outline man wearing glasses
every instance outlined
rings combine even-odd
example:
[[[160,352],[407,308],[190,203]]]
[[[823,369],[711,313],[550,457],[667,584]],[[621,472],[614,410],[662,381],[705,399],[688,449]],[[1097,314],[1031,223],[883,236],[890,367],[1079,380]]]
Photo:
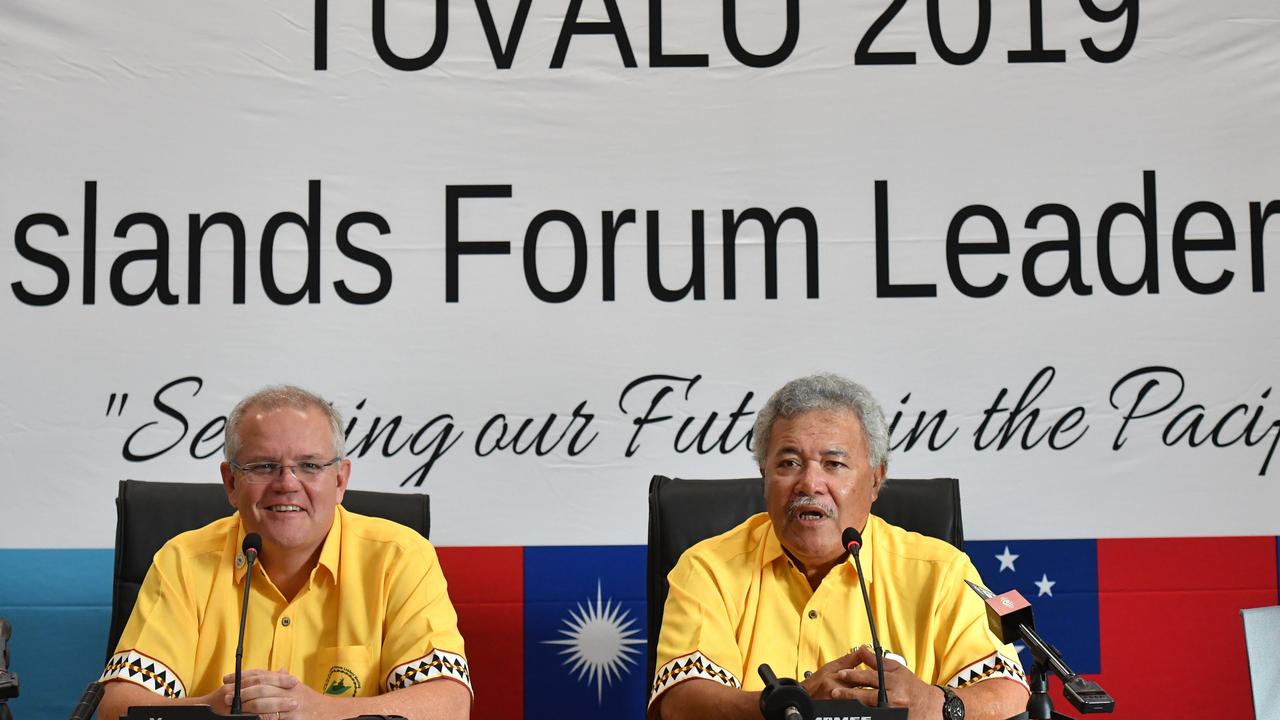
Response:
[[[298,387],[268,387],[240,402],[227,418],[222,481],[236,514],[174,538],[157,553],[126,628],[101,679],[108,684],[98,714],[104,720],[115,720],[133,705],[206,704],[221,714],[229,711],[242,594],[248,566],[241,549],[247,533],[258,533],[263,541],[260,562],[252,567],[243,663],[243,711],[271,720],[341,719],[364,715],[401,715],[411,719],[467,718],[471,701],[471,685],[461,637],[433,546],[415,531],[389,521],[352,514],[340,506],[352,468],[344,454],[341,416],[327,401]]]

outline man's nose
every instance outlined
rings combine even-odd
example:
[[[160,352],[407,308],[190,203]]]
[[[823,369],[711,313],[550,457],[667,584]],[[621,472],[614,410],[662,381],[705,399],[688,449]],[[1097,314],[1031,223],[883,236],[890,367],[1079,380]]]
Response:
[[[272,485],[277,486],[282,490],[290,490],[295,489],[301,486],[301,482],[296,465],[282,465],[275,475],[272,479]]]
[[[814,462],[805,462],[801,466],[797,479],[796,488],[803,494],[810,495],[814,495],[818,489],[822,486],[822,475],[820,463]]]

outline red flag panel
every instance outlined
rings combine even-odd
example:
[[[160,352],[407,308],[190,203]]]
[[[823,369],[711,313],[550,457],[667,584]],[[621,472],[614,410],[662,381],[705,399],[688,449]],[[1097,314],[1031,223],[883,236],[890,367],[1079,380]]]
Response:
[[[1115,720],[1160,719],[1177,710],[1223,718],[1249,718],[1253,715],[1240,609],[1274,604],[1277,592],[1276,545],[1272,537],[1228,538],[1112,539],[1098,541],[1099,610],[1102,674],[1093,676],[1117,701]],[[1075,711],[1055,694],[1055,703],[1070,715]]]
[[[459,616],[459,627],[464,639],[476,697],[471,716],[472,720],[520,720],[523,716],[524,692],[523,641],[523,547],[438,547],[440,562],[448,582],[450,597]]]

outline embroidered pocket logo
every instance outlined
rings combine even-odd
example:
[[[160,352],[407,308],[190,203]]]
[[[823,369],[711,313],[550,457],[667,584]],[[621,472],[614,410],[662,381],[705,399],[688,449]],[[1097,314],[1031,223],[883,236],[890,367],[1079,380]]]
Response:
[[[335,665],[331,667],[326,678],[323,691],[325,695],[354,697],[357,693],[361,686],[359,680],[355,674],[345,667]]]

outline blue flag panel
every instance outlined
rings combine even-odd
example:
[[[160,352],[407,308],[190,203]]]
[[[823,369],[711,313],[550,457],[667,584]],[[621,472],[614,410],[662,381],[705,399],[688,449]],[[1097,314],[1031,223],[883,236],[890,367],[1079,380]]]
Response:
[[[525,598],[525,717],[545,717],[548,709],[563,717],[644,720],[648,681],[644,676],[647,632],[645,606],[646,547],[640,546],[564,547],[527,547],[524,554]]]
[[[107,652],[106,645],[112,595],[113,550],[95,549],[0,549],[0,615],[12,624],[12,637],[9,643],[11,668],[20,678],[20,696],[9,703],[14,717],[24,720],[61,720],[71,711],[84,687],[101,673]]]
[[[1101,671],[1100,652],[1097,558],[1096,540],[1004,540],[998,541],[966,541],[965,548],[988,588],[998,594],[1015,588],[1032,604],[1036,629],[1043,638],[1057,647],[1073,670],[1084,675]],[[1020,657],[1026,669],[1030,670],[1031,656],[1019,644]]]

